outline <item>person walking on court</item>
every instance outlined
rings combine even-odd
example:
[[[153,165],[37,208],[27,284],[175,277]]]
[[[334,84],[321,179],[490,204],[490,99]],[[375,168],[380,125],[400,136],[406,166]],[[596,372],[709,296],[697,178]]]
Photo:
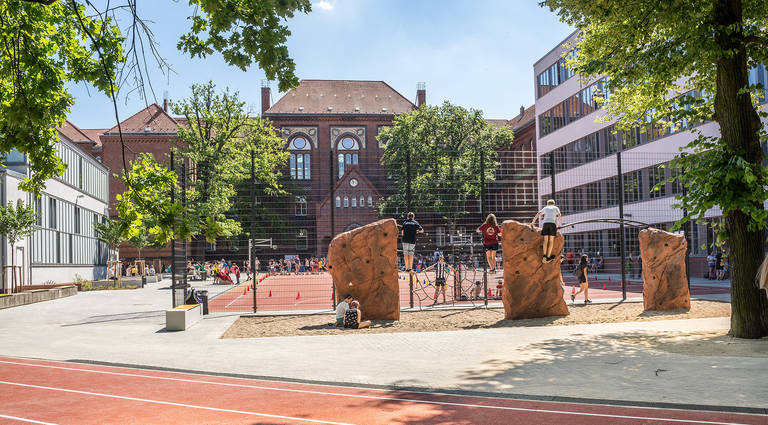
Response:
[[[343,324],[344,328],[358,329],[370,327],[371,323],[370,321],[362,321],[361,319],[362,315],[359,302],[355,300],[350,303],[350,307],[346,310]]]
[[[588,255],[581,255],[581,261],[573,272],[574,276],[577,277],[580,285],[579,291],[571,295],[571,299],[574,304],[575,302],[575,296],[583,292],[584,292],[584,304],[588,304],[593,302],[588,298]]]
[[[414,255],[415,251],[416,237],[417,233],[425,233],[422,227],[415,219],[415,215],[412,211],[407,214],[407,218],[403,223],[401,232],[402,238],[403,260],[404,258],[405,267],[407,272],[412,272]]]
[[[239,286],[240,282],[240,275],[241,273],[239,268],[236,263],[233,262],[231,268],[230,267],[231,273],[233,273],[236,277],[236,282]]]
[[[440,292],[442,292],[443,298],[443,303],[446,303],[446,297],[445,292],[446,282],[447,276],[449,272],[453,271],[451,267],[446,264],[444,257],[441,253],[438,258],[438,262],[426,268],[424,271],[428,271],[429,269],[434,268],[435,270],[435,292],[433,305],[436,305],[438,303],[438,299]]]
[[[551,199],[547,201],[547,206],[537,213],[533,219],[530,226],[533,227],[540,216],[543,216],[543,224],[541,233],[544,237],[543,248],[542,263],[550,263],[555,257],[552,253],[554,245],[554,240],[557,233],[557,228],[561,226],[562,215],[554,200]]]
[[[483,225],[479,227],[476,231],[483,234],[483,244],[490,273],[495,273],[496,269],[496,253],[499,247],[499,239],[502,235],[502,229],[498,226],[496,218],[494,214],[489,214],[486,219]]]

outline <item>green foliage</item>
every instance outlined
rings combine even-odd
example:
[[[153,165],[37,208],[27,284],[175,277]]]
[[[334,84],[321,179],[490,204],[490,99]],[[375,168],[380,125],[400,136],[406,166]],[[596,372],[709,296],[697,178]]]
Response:
[[[147,232],[160,244],[164,244],[175,238],[186,239],[192,235],[188,223],[182,219],[183,208],[178,199],[171,201],[171,193],[174,189],[179,193],[177,174],[156,161],[152,155],[147,153],[141,153],[136,161],[130,162],[130,171],[122,175],[123,180],[131,180],[131,186],[123,193],[116,196],[118,202],[116,208],[122,224],[122,235],[125,241],[139,237],[140,233]]]
[[[113,250],[118,248],[125,240],[123,236],[125,229],[124,222],[120,220],[113,220],[106,217],[104,222],[94,222],[94,229],[99,240],[107,244]]]
[[[454,229],[457,218],[465,214],[466,199],[480,194],[481,152],[484,156],[485,181],[492,182],[498,165],[497,149],[512,142],[513,134],[509,127],[496,127],[485,121],[480,110],[468,109],[445,102],[441,107],[423,106],[416,110],[396,117],[392,126],[382,130],[378,137],[386,146],[382,159],[388,174],[396,177],[397,193],[385,199],[379,206],[381,215],[392,215],[396,209],[404,211],[407,201],[407,164],[410,160],[411,192],[411,209],[415,211],[433,211],[442,215]]]
[[[4,236],[12,246],[16,243],[30,235],[34,232],[34,228],[37,219],[37,215],[31,207],[25,204],[22,200],[18,200],[16,207],[11,203],[6,207],[0,206],[0,235]]]
[[[198,13],[189,18],[192,22],[191,31],[183,36],[176,47],[194,57],[205,57],[219,50],[227,63],[237,67],[244,71],[254,63],[264,70],[270,80],[278,79],[280,91],[286,91],[298,84],[298,79],[295,75],[295,63],[290,57],[285,43],[291,32],[282,22],[294,16],[295,12],[311,12],[311,0],[222,0],[218,1],[198,0],[189,0],[189,4],[198,7]]]
[[[55,127],[62,125],[74,100],[65,88],[67,82],[88,82],[102,92],[108,93],[110,79],[114,79],[116,66],[124,60],[121,44],[122,38],[118,28],[110,19],[103,23],[84,13],[85,7],[70,1],[58,1],[48,6],[20,0],[0,1],[0,154],[6,154],[14,148],[28,156],[33,173],[20,185],[23,190],[39,193],[48,179],[63,173],[66,166],[56,155],[55,146],[59,139]],[[83,28],[87,28],[95,37],[104,54],[107,73],[95,54]]]
[[[254,177],[266,193],[278,194],[282,192],[279,182],[279,168],[285,164],[289,154],[284,148],[284,142],[279,136],[276,128],[264,119],[250,117],[245,108],[245,102],[240,100],[237,92],[231,93],[227,90],[217,93],[213,82],[203,85],[193,85],[191,97],[175,105],[175,113],[185,115],[189,126],[178,129],[179,141],[176,149],[180,157],[194,166],[194,177],[187,180],[187,214],[192,235],[202,234],[210,243],[221,237],[230,237],[241,233],[241,223],[227,214],[234,207],[231,200],[236,194],[236,186],[249,180],[251,169],[251,155],[253,154]]]

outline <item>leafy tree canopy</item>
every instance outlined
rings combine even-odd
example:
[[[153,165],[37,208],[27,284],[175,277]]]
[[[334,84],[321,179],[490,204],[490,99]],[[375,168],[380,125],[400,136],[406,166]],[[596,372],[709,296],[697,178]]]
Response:
[[[484,155],[485,182],[493,181],[498,164],[497,149],[512,143],[513,135],[510,127],[496,127],[486,121],[479,110],[468,109],[446,102],[438,107],[425,105],[416,110],[396,117],[392,126],[382,130],[378,137],[386,146],[382,159],[388,174],[395,177],[396,193],[383,201],[379,206],[381,214],[390,215],[398,208],[402,211],[408,206],[408,180],[410,180],[410,206],[411,210],[433,211],[442,215],[453,229],[458,218],[465,214],[465,203],[469,196],[476,196],[480,193],[481,157]],[[406,178],[410,169],[410,179]]]
[[[681,169],[680,179],[688,192],[678,198],[682,207],[688,210],[693,218],[702,218],[714,207],[719,207],[724,219],[721,236],[727,240],[731,262],[732,334],[737,337],[756,338],[768,335],[768,303],[753,283],[764,254],[766,219],[765,202],[768,198],[768,169],[763,165],[764,156],[760,143],[766,139],[766,129],[759,117],[766,118],[765,109],[758,110],[757,104],[764,87],[749,79],[750,69],[759,63],[768,63],[768,0],[629,0],[620,2],[585,0],[546,0],[541,3],[559,14],[563,21],[582,30],[576,43],[577,53],[569,63],[579,75],[589,78],[606,75],[610,92],[603,100],[609,119],[617,119],[619,127],[649,127],[656,124],[684,128],[707,121],[716,121],[721,132],[718,137],[707,136],[695,128],[696,139],[683,149],[687,155],[680,155],[672,165]],[[689,94],[696,89],[701,96]]]
[[[33,209],[19,199],[15,208],[13,203],[9,203],[7,207],[0,206],[0,235],[4,236],[12,246],[16,243],[30,235],[35,231],[34,226],[37,219],[37,215]]]

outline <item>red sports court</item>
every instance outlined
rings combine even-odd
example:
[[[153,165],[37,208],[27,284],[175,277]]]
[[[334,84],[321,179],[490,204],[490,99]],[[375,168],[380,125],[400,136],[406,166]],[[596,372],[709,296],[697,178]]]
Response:
[[[400,391],[332,385],[289,382],[75,363],[0,357],[0,388],[4,396],[0,409],[0,424],[55,424],[59,425],[120,424],[379,424],[509,424],[513,423],[560,424],[767,424],[768,416],[757,414],[642,407],[587,403],[557,402],[425,392]]]

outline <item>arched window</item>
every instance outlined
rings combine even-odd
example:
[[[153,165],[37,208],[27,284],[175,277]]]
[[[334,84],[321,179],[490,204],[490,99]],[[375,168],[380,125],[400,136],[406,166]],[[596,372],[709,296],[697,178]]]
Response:
[[[291,140],[288,147],[291,152],[290,155],[290,162],[291,178],[298,180],[307,180],[311,179],[311,164],[310,160],[311,156],[310,152],[311,146],[309,141],[304,136],[297,136]]]
[[[337,150],[340,151],[337,158],[339,171],[338,178],[341,179],[350,165],[358,164],[359,158],[359,142],[354,138],[350,136],[344,136],[337,144]]]
[[[359,201],[359,205],[361,208],[365,206],[365,198],[362,196],[360,196]]]
[[[341,200],[340,196],[336,196],[335,200],[335,204],[336,208],[340,208],[341,206]]]
[[[373,207],[373,201],[372,196],[368,196],[367,200],[368,206],[369,207]]]
[[[349,198],[346,196],[344,196],[344,206],[345,208],[349,207]]]
[[[357,201],[356,197],[352,197],[351,200],[351,207],[356,208],[357,206]]]

